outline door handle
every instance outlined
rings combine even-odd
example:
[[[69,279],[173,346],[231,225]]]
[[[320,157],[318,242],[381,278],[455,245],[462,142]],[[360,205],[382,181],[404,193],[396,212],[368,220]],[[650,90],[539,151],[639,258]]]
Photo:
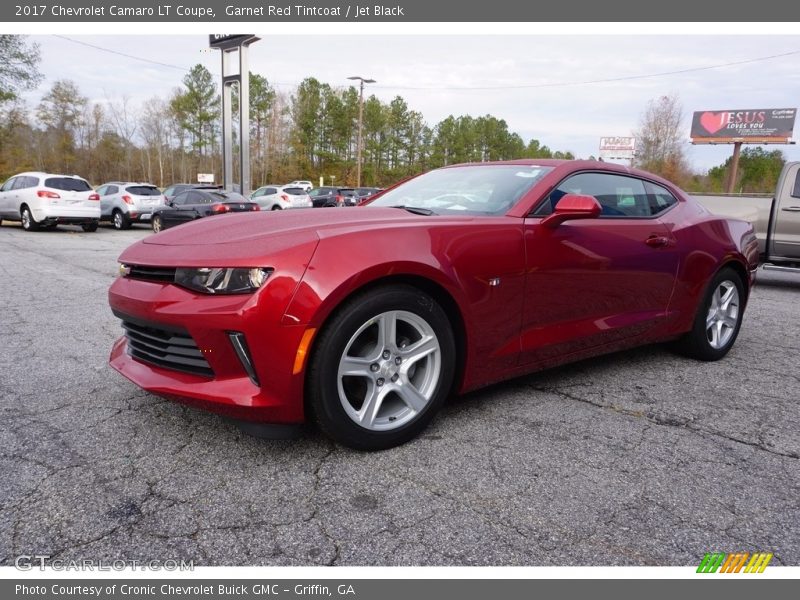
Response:
[[[669,245],[669,238],[662,236],[658,236],[654,235],[647,238],[644,242],[649,246],[655,248],[660,248]]]
[[[784,211],[795,212],[800,212],[800,206],[788,206],[790,207],[785,207],[780,210]]]

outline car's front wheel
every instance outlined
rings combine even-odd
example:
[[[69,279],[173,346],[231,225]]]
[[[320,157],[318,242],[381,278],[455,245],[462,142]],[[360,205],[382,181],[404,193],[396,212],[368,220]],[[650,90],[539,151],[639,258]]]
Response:
[[[746,298],[744,285],[739,274],[735,270],[726,267],[719,271],[711,281],[696,317],[692,330],[677,342],[677,349],[684,354],[705,361],[719,360],[729,352],[738,336],[744,312]]]
[[[161,216],[157,215],[153,215],[151,223],[151,226],[154,233],[159,233],[163,228],[163,224]]]
[[[98,228],[98,222],[92,222],[88,223],[85,223],[81,225],[82,228],[84,232],[96,232]]]
[[[375,289],[351,299],[337,312],[318,339],[308,373],[308,405],[315,420],[323,432],[342,444],[358,449],[377,450],[393,447],[412,439],[426,427],[451,390],[456,363],[454,335],[447,316],[441,306],[427,294],[411,286],[393,285]]]

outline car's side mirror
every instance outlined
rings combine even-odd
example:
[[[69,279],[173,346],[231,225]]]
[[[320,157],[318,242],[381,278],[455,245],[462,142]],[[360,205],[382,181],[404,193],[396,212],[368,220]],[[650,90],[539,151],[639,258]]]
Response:
[[[546,217],[541,221],[541,225],[550,228],[554,228],[566,221],[580,219],[596,218],[601,214],[602,208],[599,202],[593,196],[573,194],[566,194],[556,204],[554,212]]]
[[[165,201],[165,205],[168,206],[172,207],[173,205],[173,201],[169,199],[166,199]]]

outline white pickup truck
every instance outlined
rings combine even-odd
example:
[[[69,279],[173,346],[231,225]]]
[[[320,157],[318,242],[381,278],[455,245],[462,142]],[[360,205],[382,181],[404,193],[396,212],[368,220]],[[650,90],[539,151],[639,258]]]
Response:
[[[713,214],[752,222],[758,241],[761,258],[765,269],[800,272],[800,162],[790,162],[785,164],[780,176],[773,196],[709,195],[692,195]]]

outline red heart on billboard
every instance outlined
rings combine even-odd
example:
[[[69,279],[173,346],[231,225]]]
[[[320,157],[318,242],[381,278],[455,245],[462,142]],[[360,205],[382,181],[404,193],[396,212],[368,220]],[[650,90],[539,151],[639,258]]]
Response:
[[[713,134],[725,127],[728,123],[728,112],[715,113],[711,112],[706,112],[701,115],[700,122],[703,128],[711,134]]]

